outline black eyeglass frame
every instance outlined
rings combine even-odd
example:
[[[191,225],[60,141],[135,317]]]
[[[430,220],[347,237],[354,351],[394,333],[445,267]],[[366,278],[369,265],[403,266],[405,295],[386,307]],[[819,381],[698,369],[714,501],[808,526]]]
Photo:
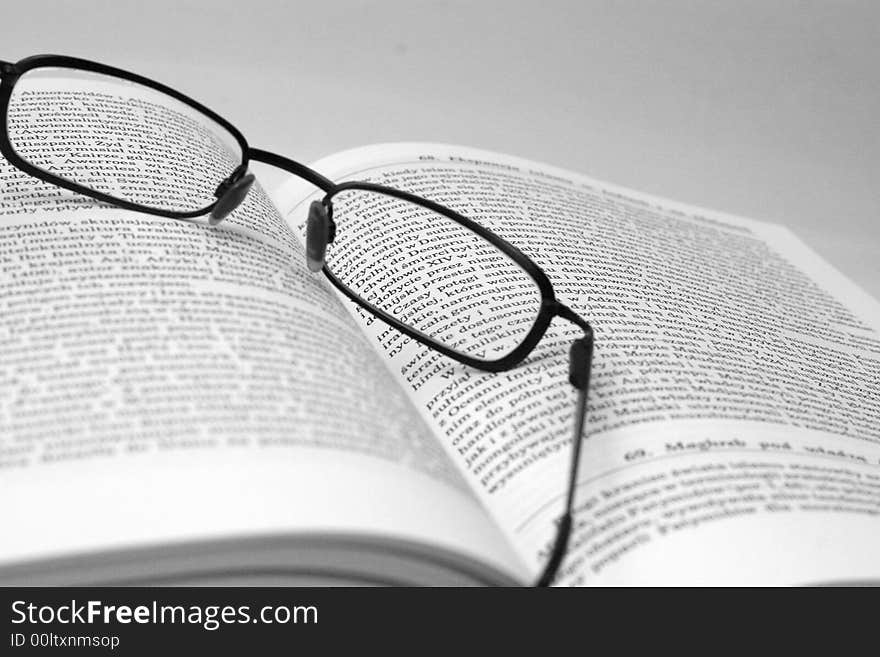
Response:
[[[556,299],[552,284],[542,269],[517,248],[485,227],[451,209],[408,192],[368,182],[354,181],[339,183],[332,191],[327,193],[322,202],[327,209],[328,219],[332,222],[333,213],[332,198],[339,193],[354,190],[376,193],[395,198],[423,207],[447,218],[475,233],[503,253],[528,274],[537,286],[541,297],[540,307],[531,328],[520,344],[502,358],[490,361],[479,359],[453,349],[400,321],[388,313],[360,297],[340,280],[328,265],[324,265],[323,272],[337,289],[375,316],[404,334],[433,349],[466,365],[490,372],[499,372],[508,370],[520,363],[531,353],[543,337],[553,318],[561,309],[561,305]]]
[[[589,323],[556,299],[551,281],[542,269],[520,250],[487,228],[449,208],[411,193],[377,184],[359,181],[336,183],[310,168],[286,157],[265,150],[252,148],[238,129],[218,114],[186,95],[161,83],[125,70],[84,59],[59,55],[35,55],[13,63],[0,61],[0,152],[13,166],[38,179],[120,208],[173,219],[194,219],[213,212],[227,191],[246,176],[250,161],[260,162],[283,169],[310,182],[326,193],[319,205],[325,210],[329,231],[328,244],[333,242],[334,231],[332,198],[339,193],[351,190],[379,193],[418,205],[448,218],[486,240],[524,270],[536,284],[541,296],[540,308],[531,328],[518,346],[501,358],[490,361],[479,359],[451,348],[404,323],[362,298],[337,277],[325,263],[321,269],[334,287],[371,314],[410,338],[458,362],[477,369],[495,373],[510,370],[527,358],[539,343],[554,318],[559,317],[575,324],[583,330],[584,336],[571,345],[569,360],[569,381],[579,392],[565,510],[559,521],[553,548],[537,585],[546,586],[552,582],[565,554],[572,525],[573,504],[585,417],[593,350],[593,331]],[[22,158],[14,149],[10,141],[7,127],[9,106],[16,83],[24,73],[42,68],[59,68],[102,74],[138,84],[170,96],[208,117],[234,137],[242,153],[241,161],[228,178],[220,182],[215,193],[218,200],[199,210],[177,212],[143,205],[89,188],[41,169]]]

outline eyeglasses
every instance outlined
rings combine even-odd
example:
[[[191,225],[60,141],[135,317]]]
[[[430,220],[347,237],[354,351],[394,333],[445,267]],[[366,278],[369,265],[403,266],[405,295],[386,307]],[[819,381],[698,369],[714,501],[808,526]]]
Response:
[[[366,311],[403,334],[449,358],[479,370],[497,372],[513,369],[533,352],[555,316],[581,327],[584,335],[573,342],[569,354],[569,382],[578,392],[565,505],[546,564],[535,585],[551,584],[565,555],[572,527],[572,513],[587,402],[594,333],[587,322],[556,299],[551,282],[541,268],[518,249],[478,223],[447,207],[404,191],[366,182],[334,183],[317,172],[284,156],[250,147],[240,132],[219,115],[175,90],[138,75],[91,61],[43,54],[12,63],[0,62],[0,122],[0,151],[12,165],[38,179],[118,207],[175,219],[192,219],[208,215],[209,224],[217,225],[243,201],[255,179],[248,169],[250,161],[273,165],[308,181],[324,191],[323,199],[311,203],[306,224],[306,264],[312,272],[322,271],[336,288]]]

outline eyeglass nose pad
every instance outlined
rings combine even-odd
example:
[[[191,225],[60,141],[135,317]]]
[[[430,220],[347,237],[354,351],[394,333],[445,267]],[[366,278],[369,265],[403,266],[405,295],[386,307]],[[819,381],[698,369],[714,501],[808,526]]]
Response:
[[[306,241],[306,257],[308,269],[312,272],[319,272],[324,265],[327,245],[333,242],[335,235],[335,225],[330,217],[327,207],[320,201],[314,201],[310,204],[307,222]]]
[[[255,179],[253,174],[248,173],[235,180],[231,178],[223,181],[215,192],[218,199],[210,213],[209,224],[213,226],[218,224],[240,205],[246,196]]]

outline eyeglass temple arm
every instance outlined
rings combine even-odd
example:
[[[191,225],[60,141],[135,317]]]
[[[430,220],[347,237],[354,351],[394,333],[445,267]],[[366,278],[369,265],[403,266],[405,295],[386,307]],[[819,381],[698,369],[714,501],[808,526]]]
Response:
[[[569,382],[579,391],[575,417],[572,450],[564,514],[558,520],[557,531],[552,551],[543,571],[533,586],[546,587],[552,583],[566,553],[572,529],[574,500],[577,483],[582,441],[583,428],[585,423],[594,341],[593,331],[588,323],[566,307],[560,304],[557,314],[581,327],[584,331],[584,336],[572,342],[569,353]]]

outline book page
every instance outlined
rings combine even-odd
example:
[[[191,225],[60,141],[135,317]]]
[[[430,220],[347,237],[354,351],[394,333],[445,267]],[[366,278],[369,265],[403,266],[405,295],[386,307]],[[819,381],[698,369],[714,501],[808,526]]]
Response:
[[[0,207],[0,500],[0,521],[7,529],[0,550],[0,564],[149,544],[283,533],[349,536],[363,532],[484,559],[488,555],[509,576],[521,567],[486,513],[340,303],[306,272],[303,250],[264,193],[255,185],[244,204],[219,227],[120,210],[36,180],[2,161]],[[20,103],[13,120],[69,115],[64,135],[50,134],[38,119],[18,137],[20,152],[39,152],[41,141],[50,140],[59,158],[44,165],[67,174],[93,130],[103,130],[121,115],[132,116],[137,126],[124,124],[128,142],[113,157],[84,164],[108,169],[95,178],[110,191],[152,186],[187,191],[186,162],[170,171],[149,166],[151,149],[190,134],[210,135],[211,127],[186,106],[171,107],[163,97],[109,84],[49,81]],[[234,169],[237,155],[208,137],[211,161]]]
[[[458,147],[412,144],[380,146],[341,154],[314,165],[322,173],[338,180],[366,180],[424,195],[477,220],[521,249],[546,271],[559,298],[595,326],[596,344],[575,529],[559,581],[565,584],[779,584],[880,578],[880,383],[880,314],[877,303],[833,270],[784,229],[658,199],[531,162]],[[567,348],[580,331],[557,319],[533,354],[515,369],[493,375],[459,365],[398,334],[351,304],[351,309],[434,430],[535,573],[544,561],[563,499],[576,395],[567,382]],[[410,241],[390,246],[384,268],[363,261],[363,276],[387,272],[387,263],[420,259],[430,280],[432,256]],[[278,200],[292,224],[300,224],[308,198],[292,182]],[[491,286],[469,283],[471,299],[490,303]],[[480,270],[479,263],[441,263]]]

